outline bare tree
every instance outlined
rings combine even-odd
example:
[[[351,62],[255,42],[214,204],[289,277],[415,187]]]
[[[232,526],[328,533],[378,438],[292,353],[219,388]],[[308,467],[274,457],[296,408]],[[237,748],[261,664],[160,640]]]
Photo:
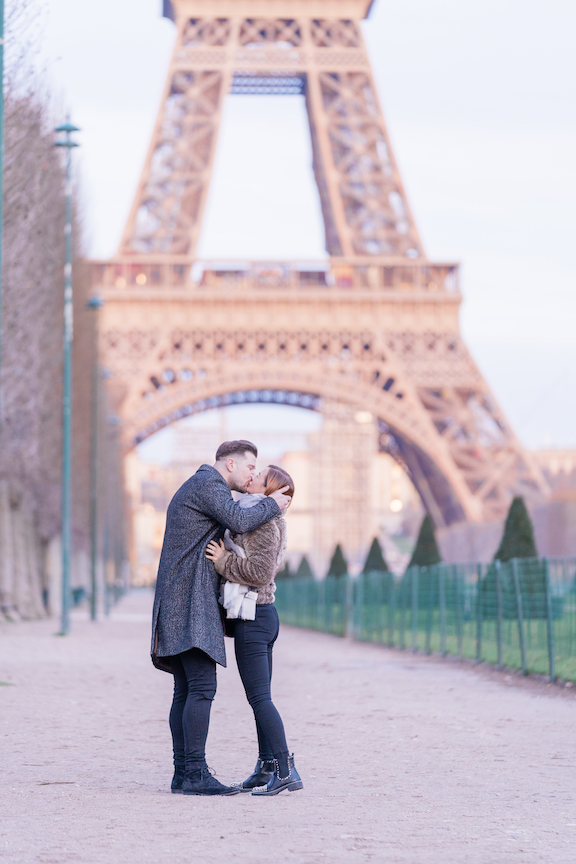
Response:
[[[49,604],[49,587],[44,565],[48,543],[59,535],[61,522],[63,289],[65,193],[65,174],[61,153],[54,148],[54,121],[48,96],[32,67],[29,22],[35,20],[31,4],[21,1],[13,5],[8,17],[8,68],[6,92],[4,203],[4,267],[3,271],[0,448],[0,605],[6,615],[40,615]],[[83,260],[80,221],[75,214],[73,226],[74,247],[73,440],[73,544],[76,563],[83,555],[86,560],[89,544],[91,390],[93,365],[96,361],[95,317],[86,307],[90,292],[89,269]],[[101,479],[108,499],[119,475],[118,448],[109,424],[104,423],[100,432],[103,437]],[[72,573],[72,586],[88,586],[77,562]]]

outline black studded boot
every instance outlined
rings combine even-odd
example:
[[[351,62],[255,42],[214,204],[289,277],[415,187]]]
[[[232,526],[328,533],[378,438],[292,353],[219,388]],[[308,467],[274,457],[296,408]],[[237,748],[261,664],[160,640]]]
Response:
[[[295,766],[294,759],[294,754],[287,757],[287,765],[280,766],[278,759],[274,759],[274,773],[265,787],[252,789],[252,795],[259,796],[276,795],[284,791],[294,791],[303,789],[303,783]]]
[[[242,782],[237,784],[231,784],[240,790],[240,792],[250,792],[255,788],[261,786],[266,786],[273,776],[275,768],[274,760],[264,760],[259,758],[254,769],[252,775]]]

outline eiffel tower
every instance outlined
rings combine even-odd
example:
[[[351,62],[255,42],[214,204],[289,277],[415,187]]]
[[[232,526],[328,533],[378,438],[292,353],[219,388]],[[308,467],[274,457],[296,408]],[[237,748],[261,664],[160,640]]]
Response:
[[[243,402],[289,404],[322,411],[335,404],[376,418],[379,448],[391,454],[408,473],[437,527],[502,519],[514,494],[537,500],[547,490],[538,466],[519,443],[464,344],[459,329],[458,265],[428,261],[407,201],[386,130],[359,25],[370,9],[367,0],[164,0],[164,14],[176,22],[177,36],[162,102],[143,172],[117,255],[110,261],[93,263],[93,285],[106,301],[100,316],[100,360],[111,373],[109,387],[122,423],[121,434],[126,452],[169,423],[204,409]],[[327,260],[314,266],[281,261],[212,264],[198,260],[196,253],[224,100],[227,94],[302,94],[307,105],[315,173],[325,226]]]

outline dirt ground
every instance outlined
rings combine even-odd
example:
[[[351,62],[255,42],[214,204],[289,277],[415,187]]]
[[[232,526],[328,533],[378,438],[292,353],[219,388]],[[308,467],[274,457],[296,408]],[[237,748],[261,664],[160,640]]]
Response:
[[[0,862],[136,864],[142,862],[303,862],[389,862],[491,864],[495,862],[576,862],[576,777],[575,738],[576,700],[572,691],[397,651],[283,627],[275,653],[274,693],[305,787],[303,791],[260,800],[247,795],[218,799],[170,795],[171,753],[167,719],[171,697],[171,677],[152,668],[148,655],[151,595],[137,591],[118,604],[110,619],[93,624],[78,612],[69,638],[55,637],[56,621],[1,625],[0,634],[0,706],[1,763],[3,778],[0,788]],[[208,745],[208,761],[222,781],[240,780],[249,774],[257,757],[254,729],[227,639],[230,667],[220,671]]]

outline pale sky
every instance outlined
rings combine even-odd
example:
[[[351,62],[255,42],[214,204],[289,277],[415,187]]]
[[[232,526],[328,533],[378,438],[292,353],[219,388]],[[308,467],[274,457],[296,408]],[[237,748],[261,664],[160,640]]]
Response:
[[[465,339],[521,440],[529,447],[576,446],[576,259],[573,252],[576,223],[576,116],[574,112],[576,81],[576,5],[570,0],[378,0],[364,30],[388,129],[424,247],[431,260],[461,261],[464,299],[461,322]],[[174,24],[160,17],[161,0],[101,0],[96,4],[67,0],[46,0],[47,13],[41,50],[49,81],[80,128],[78,160],[84,197],[88,252],[94,257],[111,255],[115,251],[138,179],[159,102],[175,34]],[[310,166],[310,150],[303,103],[299,97],[234,97],[226,105],[200,253],[209,257],[320,258],[324,256],[321,218]]]

